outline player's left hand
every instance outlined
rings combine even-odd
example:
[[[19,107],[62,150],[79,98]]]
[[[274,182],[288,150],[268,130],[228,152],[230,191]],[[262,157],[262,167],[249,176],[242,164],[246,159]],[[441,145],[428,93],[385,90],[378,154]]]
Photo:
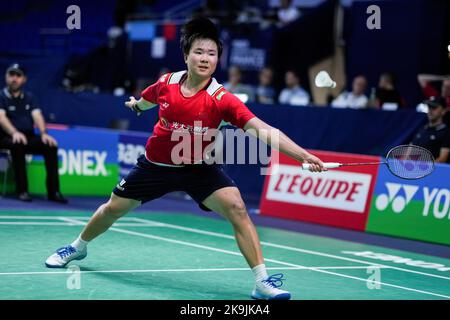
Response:
[[[41,139],[43,143],[52,147],[56,147],[57,145],[57,141],[51,136],[46,133],[45,133],[41,135]]]
[[[137,100],[132,96],[130,96],[128,101],[125,102],[125,106],[126,106],[134,111],[138,113],[140,113],[140,112],[137,107],[138,100]]]
[[[125,105],[128,107],[132,109],[132,108],[137,101],[134,96],[130,96],[129,99],[129,101],[127,101],[126,100]]]

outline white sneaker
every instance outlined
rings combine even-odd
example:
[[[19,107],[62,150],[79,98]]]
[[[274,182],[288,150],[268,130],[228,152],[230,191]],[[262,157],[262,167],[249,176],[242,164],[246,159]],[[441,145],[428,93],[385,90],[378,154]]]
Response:
[[[257,282],[253,291],[250,297],[254,299],[265,300],[288,300],[291,298],[291,294],[288,291],[277,289],[282,286],[283,275],[283,274],[279,273],[268,277],[267,279]]]
[[[77,251],[73,246],[69,245],[59,249],[45,261],[45,265],[49,268],[64,268],[70,261],[75,260],[80,260],[84,259],[87,255],[87,248],[82,251]]]

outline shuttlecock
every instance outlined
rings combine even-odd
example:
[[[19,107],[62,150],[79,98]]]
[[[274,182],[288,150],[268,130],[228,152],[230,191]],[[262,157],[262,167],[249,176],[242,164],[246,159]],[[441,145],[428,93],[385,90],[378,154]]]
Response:
[[[325,71],[321,71],[316,75],[315,80],[315,85],[318,87],[336,88],[336,82],[332,80],[328,73]]]

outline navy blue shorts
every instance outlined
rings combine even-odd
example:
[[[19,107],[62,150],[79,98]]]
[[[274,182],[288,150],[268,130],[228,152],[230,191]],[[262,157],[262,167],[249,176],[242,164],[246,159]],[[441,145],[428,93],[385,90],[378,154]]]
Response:
[[[138,159],[136,164],[125,178],[114,188],[113,193],[120,197],[137,200],[143,203],[156,199],[168,193],[176,191],[184,191],[199,204],[200,208],[206,211],[212,211],[206,207],[201,203],[216,190],[226,187],[236,187],[235,183],[228,177],[219,165],[208,165],[204,164],[194,165],[189,165],[182,167],[169,167],[157,165],[149,162],[143,154]]]

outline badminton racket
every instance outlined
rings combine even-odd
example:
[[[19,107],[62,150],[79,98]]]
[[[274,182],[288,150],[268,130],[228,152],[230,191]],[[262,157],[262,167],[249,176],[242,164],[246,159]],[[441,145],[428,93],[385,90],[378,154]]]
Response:
[[[355,166],[374,165],[385,164],[393,175],[403,179],[420,179],[432,173],[434,169],[434,158],[430,151],[419,146],[413,145],[401,145],[393,148],[388,152],[385,158],[385,161],[377,162],[344,163],[330,162],[325,162],[323,167],[330,169],[348,166]],[[301,169],[309,170],[311,164],[303,164]]]

